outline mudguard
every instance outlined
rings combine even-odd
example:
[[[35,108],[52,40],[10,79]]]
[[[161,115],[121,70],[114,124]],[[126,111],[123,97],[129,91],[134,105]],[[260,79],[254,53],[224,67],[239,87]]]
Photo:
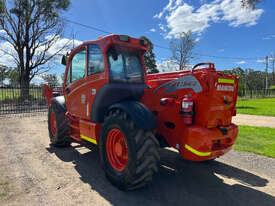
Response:
[[[140,100],[144,94],[144,89],[148,87],[147,85],[143,84],[139,84],[133,83],[129,84],[121,83],[108,83],[110,84],[105,84],[97,93],[92,105],[92,110],[90,120],[95,122],[102,123],[103,123],[104,119],[104,115],[110,106],[116,104],[125,100],[137,101],[141,101]]]
[[[55,109],[58,110],[55,112],[60,112],[65,113],[67,111],[66,107],[65,100],[64,96],[59,96],[55,97],[51,99],[51,103],[55,105]]]
[[[120,109],[124,111],[130,116],[137,126],[137,127],[141,128],[145,130],[152,130],[156,128],[157,124],[156,118],[155,117],[151,111],[143,104],[139,102],[135,101],[122,101],[124,102],[117,103],[109,107],[108,111],[112,109],[116,108]]]

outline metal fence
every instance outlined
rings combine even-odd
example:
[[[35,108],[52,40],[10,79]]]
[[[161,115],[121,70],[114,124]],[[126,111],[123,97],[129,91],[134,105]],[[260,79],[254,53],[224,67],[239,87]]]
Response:
[[[43,94],[44,87],[30,87],[27,93],[26,89],[22,89],[19,87],[0,87],[0,116],[3,116],[13,114],[35,114],[41,112],[47,112],[47,107],[46,100]],[[262,98],[275,97],[275,90],[239,90],[239,99]],[[55,90],[60,92],[63,90],[60,88],[55,88]]]
[[[47,106],[45,98],[43,94],[43,87],[31,87],[28,89],[17,87],[0,87],[0,115],[15,114],[28,113],[39,112],[43,112],[47,111]]]
[[[262,89],[258,90],[239,90],[238,95],[241,98],[250,98],[248,99],[257,98],[270,98],[275,97],[275,91],[274,89],[270,89],[264,90],[266,89]]]

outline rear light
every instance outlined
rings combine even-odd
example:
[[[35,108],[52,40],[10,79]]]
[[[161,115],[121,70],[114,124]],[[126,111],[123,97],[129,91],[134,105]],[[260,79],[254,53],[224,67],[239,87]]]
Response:
[[[129,36],[125,35],[118,35],[118,39],[123,42],[129,42]]]
[[[190,107],[188,106],[193,106],[193,102],[186,102],[182,101],[182,109],[187,109]]]

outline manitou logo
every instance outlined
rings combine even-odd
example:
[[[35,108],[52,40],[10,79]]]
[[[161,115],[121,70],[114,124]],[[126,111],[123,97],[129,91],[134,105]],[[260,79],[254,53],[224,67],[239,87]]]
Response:
[[[229,91],[233,92],[234,90],[234,86],[224,85],[217,85],[217,91]]]

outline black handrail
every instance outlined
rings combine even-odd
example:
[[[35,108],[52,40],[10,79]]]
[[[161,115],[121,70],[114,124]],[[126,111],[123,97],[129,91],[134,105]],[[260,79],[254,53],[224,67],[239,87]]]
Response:
[[[191,73],[193,73],[195,69],[196,68],[202,65],[208,65],[209,69],[213,69],[215,72],[215,67],[214,63],[208,62],[204,63],[201,63],[197,64],[191,69]]]

